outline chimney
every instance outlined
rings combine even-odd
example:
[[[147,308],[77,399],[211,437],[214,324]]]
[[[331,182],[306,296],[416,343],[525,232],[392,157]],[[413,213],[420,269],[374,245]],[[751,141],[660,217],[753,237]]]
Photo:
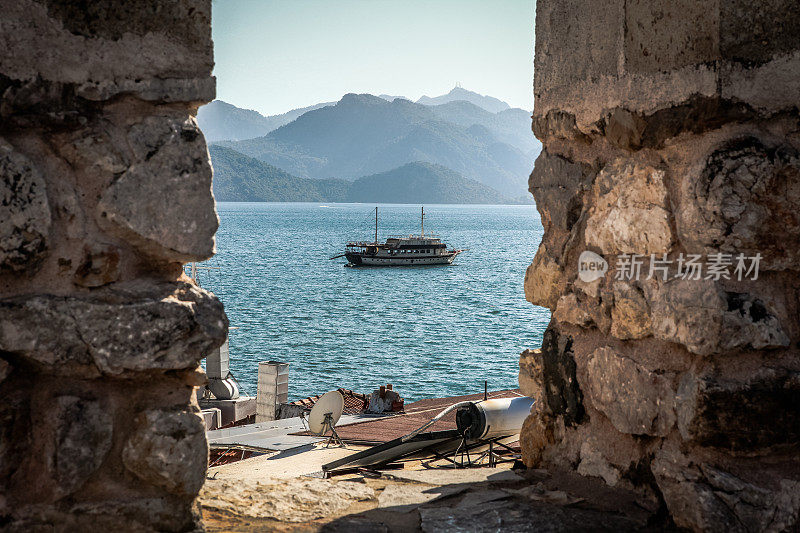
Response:
[[[277,412],[280,405],[288,402],[288,363],[273,361],[259,362],[257,388],[256,411],[256,423],[274,420],[277,418]]]

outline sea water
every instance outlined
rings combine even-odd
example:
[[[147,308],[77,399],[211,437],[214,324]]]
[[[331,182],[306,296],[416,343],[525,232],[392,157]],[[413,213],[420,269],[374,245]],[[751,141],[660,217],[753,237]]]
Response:
[[[346,258],[328,259],[342,252],[348,240],[374,240],[374,205],[302,203],[221,203],[217,204],[221,223],[217,236],[218,255],[201,265],[215,268],[199,272],[199,283],[222,299],[230,322],[231,370],[246,393],[255,394],[259,361],[276,360],[290,363],[289,397],[294,400],[341,387],[367,393],[388,382],[407,400],[479,393],[487,380],[489,389],[517,388],[518,356],[523,349],[539,347],[551,313],[524,300],[523,277],[544,232],[535,206],[426,205],[425,232],[438,234],[450,247],[467,248],[452,265],[407,267],[346,267]],[[420,205],[378,205],[379,241],[390,235],[420,233]]]

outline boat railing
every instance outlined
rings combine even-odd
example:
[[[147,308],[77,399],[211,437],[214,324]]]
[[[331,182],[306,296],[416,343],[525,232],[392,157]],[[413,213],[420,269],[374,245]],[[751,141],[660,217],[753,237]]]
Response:
[[[437,234],[433,234],[417,235],[409,234],[411,235],[389,235],[388,238],[403,239],[438,239],[441,237]]]

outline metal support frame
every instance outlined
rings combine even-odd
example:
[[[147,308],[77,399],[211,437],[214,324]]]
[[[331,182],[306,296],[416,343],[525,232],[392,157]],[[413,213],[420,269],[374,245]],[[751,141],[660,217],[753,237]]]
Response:
[[[432,452],[433,458],[423,463],[428,464],[436,461],[445,460],[451,463],[454,468],[465,468],[487,466],[492,467],[501,463],[514,462],[516,459],[508,458],[504,458],[496,452],[494,446],[496,445],[501,447],[515,455],[518,455],[516,451],[503,443],[499,442],[499,438],[488,441],[479,441],[471,444],[462,436],[461,442],[453,454]],[[489,449],[476,456],[470,455],[469,450],[489,444]],[[485,457],[488,461],[488,464],[482,464]]]
[[[343,448],[347,448],[347,447],[336,431],[333,422],[332,413],[326,413],[324,417],[323,424],[323,430],[322,432],[323,436],[327,428],[331,431],[331,435],[326,442],[325,448],[327,448],[332,444],[337,444]]]

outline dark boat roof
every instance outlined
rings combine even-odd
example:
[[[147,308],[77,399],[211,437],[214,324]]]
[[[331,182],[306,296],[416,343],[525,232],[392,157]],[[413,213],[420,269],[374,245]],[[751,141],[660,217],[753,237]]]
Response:
[[[387,245],[421,245],[419,246],[429,245],[442,244],[441,239],[437,236],[425,236],[410,235],[406,236],[389,236],[384,243],[377,243],[378,246]],[[356,241],[358,242],[349,242],[346,246],[376,246],[375,242]]]

